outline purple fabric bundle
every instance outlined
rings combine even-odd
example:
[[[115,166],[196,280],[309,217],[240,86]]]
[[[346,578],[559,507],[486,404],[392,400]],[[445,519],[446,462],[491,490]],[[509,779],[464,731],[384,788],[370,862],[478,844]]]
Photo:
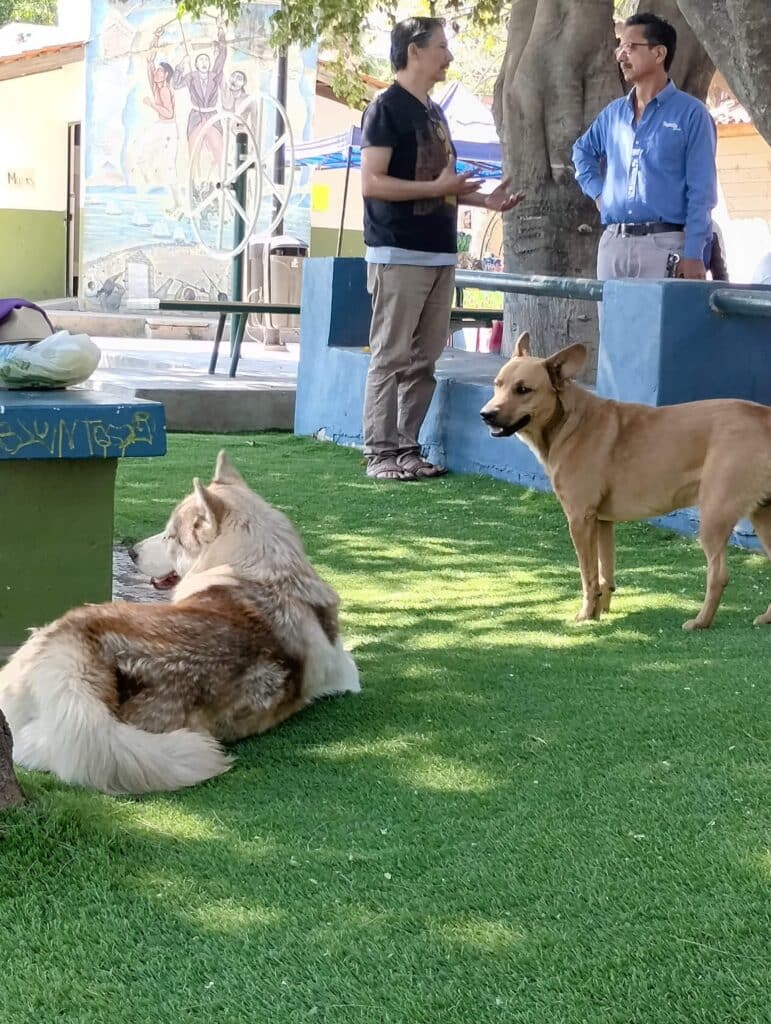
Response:
[[[9,298],[7,299],[0,299],[0,324],[16,309],[24,307],[33,309],[40,313],[45,319],[53,334],[54,329],[44,309],[32,302],[21,298]]]

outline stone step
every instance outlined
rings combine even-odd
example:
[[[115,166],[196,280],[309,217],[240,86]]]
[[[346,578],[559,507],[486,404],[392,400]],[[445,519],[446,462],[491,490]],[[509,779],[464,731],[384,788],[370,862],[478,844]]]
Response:
[[[119,313],[115,314],[69,309],[51,308],[46,306],[46,311],[55,329],[68,331],[73,334],[84,333],[92,337],[145,337],[171,339],[213,340],[216,330],[217,318],[206,319],[200,316],[187,317],[180,313],[164,314],[160,312],[146,313]],[[229,322],[225,330],[225,338],[229,338]]]

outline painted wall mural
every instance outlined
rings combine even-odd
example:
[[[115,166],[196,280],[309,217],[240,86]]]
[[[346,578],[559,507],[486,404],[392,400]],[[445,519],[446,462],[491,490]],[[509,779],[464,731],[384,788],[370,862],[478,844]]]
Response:
[[[310,240],[310,190],[307,171],[289,169],[290,189],[277,183],[273,167],[276,148],[311,138],[316,74],[316,49],[289,51],[286,118],[276,115],[277,56],[268,44],[269,19],[277,6],[263,3],[244,4],[239,22],[227,24],[212,11],[196,22],[177,19],[175,3],[168,0],[93,0],[91,41],[87,50],[84,196],[81,307],[111,312],[149,309],[158,298],[208,299],[231,293],[232,262],[229,257],[240,234],[250,237],[265,231],[283,207],[283,232]]]

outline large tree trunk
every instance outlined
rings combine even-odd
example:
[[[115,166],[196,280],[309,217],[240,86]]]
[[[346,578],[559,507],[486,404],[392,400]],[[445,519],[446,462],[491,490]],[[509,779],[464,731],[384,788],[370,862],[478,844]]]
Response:
[[[754,124],[770,145],[771,143],[771,11],[768,0],[677,0],[681,11],[740,101],[751,114]]]
[[[612,0],[512,0],[506,56],[496,85],[494,111],[504,155],[504,165],[515,187],[527,190],[527,198],[504,218],[505,269],[510,272],[594,278],[600,230],[599,218],[593,203],[584,197],[575,182],[571,156],[572,144],[606,104],[623,93],[623,84],[613,53],[615,39]],[[513,339],[523,328],[531,331],[533,353],[544,356],[573,341],[586,342],[590,352],[584,379],[594,381],[598,324],[596,303],[582,300],[543,299],[515,294],[505,297],[506,330],[503,351],[510,354]],[[715,67],[680,11],[676,0],[650,0],[644,7],[670,20],[678,31],[678,47],[671,74],[678,87],[704,100]]]
[[[600,224],[594,204],[582,194],[575,183],[571,157],[572,145],[597,113],[622,90],[614,59],[613,0],[513,0],[510,16],[507,49],[495,92],[494,113],[503,148],[505,172],[512,177],[514,187],[526,190],[526,200],[504,217],[505,268],[510,272],[593,278]],[[512,340],[521,329],[531,331],[533,353],[545,355],[576,340],[587,343],[592,351],[587,378],[593,378],[596,364],[597,306],[594,302],[531,297],[515,294],[506,296],[505,352],[510,352]]]
[[[715,71],[715,64],[681,11],[677,0],[647,0],[641,7],[646,11],[657,14],[670,22],[677,32],[677,44],[675,58],[669,74],[678,88],[704,101]]]
[[[0,811],[9,807],[16,806],[24,803],[24,796],[19,786],[14,773],[12,757],[12,736],[6,720],[1,710],[0,712]]]

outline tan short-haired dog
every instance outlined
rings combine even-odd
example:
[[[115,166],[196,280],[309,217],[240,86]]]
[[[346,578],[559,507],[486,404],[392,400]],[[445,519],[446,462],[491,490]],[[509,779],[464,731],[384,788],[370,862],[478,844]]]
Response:
[[[545,468],[567,518],[581,573],[584,600],[577,619],[596,619],[609,607],[614,585],[614,521],[646,519],[698,504],[701,512],[700,541],[707,559],[707,590],[698,616],[682,624],[685,630],[709,628],[728,580],[726,546],[738,519],[748,516],[764,549],[771,559],[771,408],[749,401],[722,399],[654,407],[599,398],[570,380],[581,370],[586,354],[585,346],[576,343],[543,360],[529,355],[529,334],[523,333],[517,340],[512,357],[495,378],[493,396],[480,413],[496,438],[515,434],[531,448]],[[755,619],[755,624],[771,624],[771,605]]]

